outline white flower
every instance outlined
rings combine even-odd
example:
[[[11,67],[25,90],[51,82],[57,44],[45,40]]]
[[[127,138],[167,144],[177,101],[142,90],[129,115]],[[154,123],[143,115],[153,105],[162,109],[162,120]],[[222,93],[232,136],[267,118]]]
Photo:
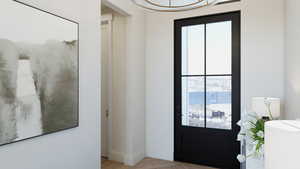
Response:
[[[263,131],[259,131],[257,134],[257,136],[262,137],[260,138],[264,138],[264,132]]]
[[[241,163],[245,162],[246,161],[246,157],[243,155],[239,154],[237,157],[238,161]]]
[[[255,145],[259,144],[259,141],[255,140],[253,143],[253,145]]]
[[[241,120],[236,123],[238,126],[243,127],[243,123],[244,125],[243,120]]]
[[[242,127],[242,120],[239,120],[237,123],[238,126]]]
[[[247,151],[246,155],[241,155],[243,154],[238,155],[237,158],[241,163],[245,161],[247,157],[263,157],[264,153],[264,149],[263,145],[260,145],[259,149],[257,149],[258,144],[260,144],[261,143],[257,140],[254,139],[257,137],[264,138],[264,132],[262,131],[260,131],[256,133],[252,132],[252,128],[256,127],[257,122],[260,118],[257,114],[256,112],[249,112],[245,111],[245,112],[242,116],[241,120],[238,122],[237,123],[238,126],[240,126],[240,131],[238,135],[237,136],[237,141],[240,141],[241,144],[246,146]]]

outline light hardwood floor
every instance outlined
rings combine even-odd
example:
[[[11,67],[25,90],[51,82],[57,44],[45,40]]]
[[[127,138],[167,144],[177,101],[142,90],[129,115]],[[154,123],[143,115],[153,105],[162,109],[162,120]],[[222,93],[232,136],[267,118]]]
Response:
[[[201,166],[190,164],[176,162],[172,162],[168,161],[160,160],[149,158],[145,158],[145,159],[135,166],[133,167],[126,166],[120,163],[102,159],[102,169],[216,169],[214,168],[213,168]]]

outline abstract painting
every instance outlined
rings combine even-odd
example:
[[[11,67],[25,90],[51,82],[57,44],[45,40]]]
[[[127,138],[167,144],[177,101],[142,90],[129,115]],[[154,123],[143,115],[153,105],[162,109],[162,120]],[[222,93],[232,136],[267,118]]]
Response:
[[[25,4],[17,1],[0,1],[0,18],[1,22],[0,27],[0,145],[7,144],[67,129],[73,128],[78,126],[78,97],[79,91],[78,80],[78,23]]]

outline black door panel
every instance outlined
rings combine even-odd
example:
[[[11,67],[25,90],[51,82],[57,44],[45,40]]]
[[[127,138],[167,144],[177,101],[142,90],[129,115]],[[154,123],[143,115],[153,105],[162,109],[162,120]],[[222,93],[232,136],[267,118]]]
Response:
[[[227,169],[238,169],[240,165],[236,158],[237,155],[240,151],[240,145],[236,138],[239,128],[236,124],[240,118],[240,16],[240,12],[232,12],[228,13],[176,20],[174,25],[175,31],[175,58],[174,66],[175,68],[174,81],[175,145],[174,160]]]

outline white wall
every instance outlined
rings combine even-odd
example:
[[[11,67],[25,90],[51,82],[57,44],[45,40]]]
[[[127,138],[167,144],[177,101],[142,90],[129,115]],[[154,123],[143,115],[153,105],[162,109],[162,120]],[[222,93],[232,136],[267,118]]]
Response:
[[[124,119],[126,118],[126,75],[126,19],[124,16],[120,15],[113,11],[112,32],[113,41],[112,46],[113,49],[112,54],[112,108],[111,112],[112,126],[112,135],[111,146],[111,151],[109,156],[112,160],[122,162],[124,161],[125,149],[126,132],[125,128],[126,124]]]
[[[284,98],[284,73],[283,57],[284,51],[284,0],[242,0],[242,2],[221,5],[210,8],[203,8],[187,12],[171,13],[162,13],[148,12],[146,19],[146,115],[146,155],[151,157],[169,160],[173,160],[174,143],[173,116],[173,99],[174,95],[173,90],[173,66],[174,62],[173,57],[174,56],[173,49],[173,23],[174,19],[218,13],[239,10],[242,12],[242,21],[241,25],[242,33],[242,105],[243,109],[246,107],[250,108],[250,99],[254,96],[270,96]]]
[[[125,108],[126,115],[124,119],[125,122],[125,147],[124,160],[125,164],[130,165],[134,165],[145,157],[145,65],[145,35],[144,37],[145,31],[145,19],[144,12],[135,6],[131,1],[117,0],[104,0],[103,2],[108,6],[122,14],[126,16],[126,50],[124,63],[125,65],[125,74],[126,78],[125,91],[125,101],[126,99]]]
[[[300,106],[299,102],[300,98],[300,60],[299,50],[300,38],[300,30],[299,28],[300,24],[299,20],[300,14],[299,8],[300,4],[300,1],[296,0],[286,0],[286,40],[285,50],[286,58],[286,78],[285,80],[286,84],[285,88],[286,96],[286,119],[300,119]]]
[[[127,151],[128,155],[125,160],[125,164],[135,164],[141,160],[145,157],[145,32],[144,15],[138,15],[140,16],[132,17],[128,18],[127,23],[127,50],[126,67],[127,81],[126,88],[127,86],[126,94],[127,108],[126,106],[127,116],[127,129],[128,133],[127,142]]]
[[[38,0],[24,0],[22,1],[40,8],[59,15],[76,21],[80,23],[80,111],[80,127],[49,135],[0,147],[0,158],[1,168],[10,169],[71,169],[81,169],[85,168],[92,169],[100,169],[100,47],[100,18],[99,14],[100,8],[100,0],[94,0],[85,1],[77,0],[64,0],[56,1],[46,0],[42,1]],[[19,18],[22,19],[31,19],[29,18]]]
[[[242,57],[245,58],[245,64],[244,66],[245,70],[244,74],[245,80],[244,84],[245,84],[246,103],[248,108],[250,109],[251,97],[256,96],[265,96],[278,97],[282,99],[282,113],[284,106],[284,32],[285,16],[284,12],[285,0],[266,0],[262,1],[258,0],[248,0],[243,3],[242,11],[243,13],[243,27],[242,25],[243,32]]]

